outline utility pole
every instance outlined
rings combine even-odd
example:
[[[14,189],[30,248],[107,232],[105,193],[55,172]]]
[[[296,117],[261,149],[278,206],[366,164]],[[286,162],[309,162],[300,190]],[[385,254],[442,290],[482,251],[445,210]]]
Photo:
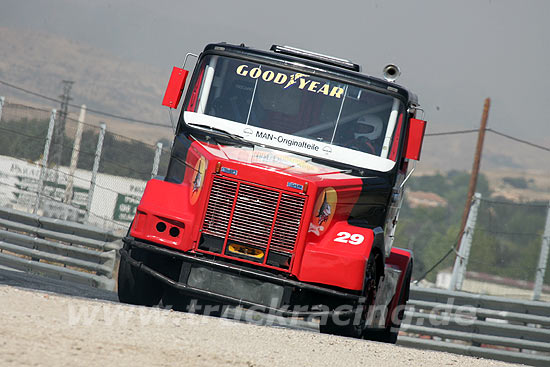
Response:
[[[486,98],[483,111],[479,130],[477,143],[471,175],[467,197],[463,214],[456,250],[458,254],[464,233],[467,220],[472,203],[472,199],[476,188],[479,171],[484,140],[490,105],[490,98]]]
[[[60,96],[61,100],[61,105],[59,110],[54,132],[52,144],[52,150],[51,159],[50,163],[60,166],[62,157],[65,132],[66,120],[68,112],[69,101],[73,99],[70,96],[71,89],[74,82],[67,80],[62,80],[63,90],[63,94]]]

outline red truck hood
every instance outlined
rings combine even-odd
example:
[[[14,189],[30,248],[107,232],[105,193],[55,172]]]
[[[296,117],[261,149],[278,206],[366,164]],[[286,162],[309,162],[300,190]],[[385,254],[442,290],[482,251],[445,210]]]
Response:
[[[201,144],[202,148],[211,154],[221,159],[261,168],[295,177],[299,177],[311,181],[321,181],[327,179],[347,179],[352,178],[348,171],[339,169],[314,162],[309,157],[293,153],[281,151],[260,146],[231,146],[221,145]]]

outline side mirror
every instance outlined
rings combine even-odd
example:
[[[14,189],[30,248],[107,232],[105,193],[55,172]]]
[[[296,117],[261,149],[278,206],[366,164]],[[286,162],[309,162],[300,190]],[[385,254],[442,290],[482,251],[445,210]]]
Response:
[[[174,67],[167,87],[165,93],[162,103],[162,105],[175,109],[177,108],[182,95],[188,73],[188,71],[182,68]]]
[[[420,157],[424,136],[425,135],[426,121],[413,118],[410,118],[409,125],[408,138],[406,147],[405,158],[416,160],[418,161]]]

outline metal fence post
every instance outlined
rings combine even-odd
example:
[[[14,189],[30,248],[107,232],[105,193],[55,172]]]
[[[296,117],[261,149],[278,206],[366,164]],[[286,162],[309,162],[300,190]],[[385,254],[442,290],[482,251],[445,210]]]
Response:
[[[39,208],[40,203],[40,199],[43,187],[44,179],[46,172],[49,152],[53,133],[55,125],[56,115],[56,109],[52,109],[49,124],[42,160],[39,179],[38,181],[36,202],[32,213],[36,214]]]
[[[102,123],[100,126],[100,130],[94,162],[91,179],[90,186],[88,194],[87,206],[84,221],[86,222],[88,221],[95,187],[95,183],[100,161],[103,143],[104,138],[106,129],[106,124]]]
[[[70,204],[72,200],[73,193],[74,177],[75,172],[77,167],[83,130],[83,125],[85,118],[86,106],[82,104],[81,108],[76,132],[74,142],[70,165],[69,172],[67,179],[67,184],[64,197],[64,202]]]
[[[533,291],[533,300],[538,301],[540,298],[542,291],[544,277],[548,260],[550,243],[550,201],[548,207],[545,227],[542,239],[542,243],[538,266],[536,270],[536,276],[535,283]]]
[[[153,165],[151,176],[151,178],[153,178],[158,175],[158,170],[161,156],[162,152],[163,144],[160,142],[158,142],[156,146],[156,148]]]
[[[475,193],[472,202],[472,206],[468,216],[464,234],[461,240],[458,256],[456,257],[450,284],[449,290],[461,290],[465,274],[470,253],[478,211],[481,200],[481,193]]]
[[[1,96],[0,97],[0,120],[1,122],[2,112],[5,100],[5,97]]]

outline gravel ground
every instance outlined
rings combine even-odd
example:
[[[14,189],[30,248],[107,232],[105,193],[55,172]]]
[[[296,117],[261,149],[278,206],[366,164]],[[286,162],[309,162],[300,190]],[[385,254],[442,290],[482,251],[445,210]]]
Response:
[[[216,318],[178,312],[117,304],[112,302],[86,299],[26,290],[9,286],[0,286],[0,366],[72,366],[76,365],[127,366],[134,365],[169,366],[179,365],[198,366],[364,366],[505,366],[506,363],[431,351],[427,351],[284,328],[260,326]]]

